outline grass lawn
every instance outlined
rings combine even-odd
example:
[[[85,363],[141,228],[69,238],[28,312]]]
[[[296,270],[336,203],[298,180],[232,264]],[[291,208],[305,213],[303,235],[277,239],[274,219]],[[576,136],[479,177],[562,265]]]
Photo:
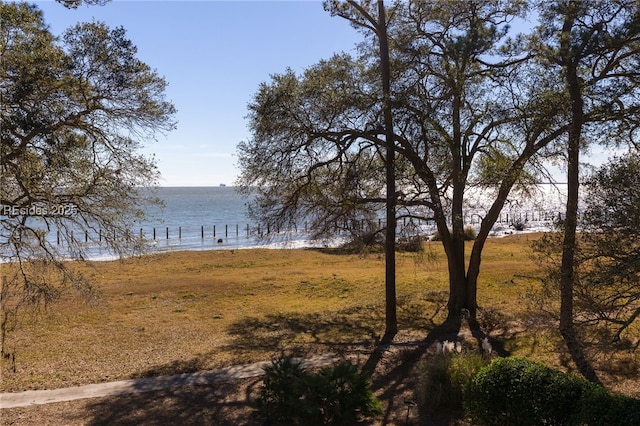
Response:
[[[368,354],[384,330],[384,255],[376,253],[362,255],[344,254],[329,250],[249,250],[174,252],[118,261],[77,265],[95,284],[99,297],[93,304],[70,292],[36,318],[25,312],[17,329],[9,335],[7,349],[16,354],[16,371],[3,359],[1,392],[52,388],[154,375],[196,371],[273,358],[283,353],[299,356],[327,352]],[[531,259],[530,243],[537,235],[524,235],[489,240],[485,249],[479,283],[478,301],[482,309],[481,318],[493,338],[500,342],[510,354],[530,357],[555,367],[571,368],[554,323],[539,313],[532,303],[531,292],[538,288],[541,273]],[[397,259],[397,281],[399,328],[397,342],[421,340],[444,319],[448,288],[446,262],[439,242],[427,243],[423,253],[399,253]],[[637,380],[639,362],[637,355],[626,360],[624,369],[609,365],[606,381],[623,387]]]

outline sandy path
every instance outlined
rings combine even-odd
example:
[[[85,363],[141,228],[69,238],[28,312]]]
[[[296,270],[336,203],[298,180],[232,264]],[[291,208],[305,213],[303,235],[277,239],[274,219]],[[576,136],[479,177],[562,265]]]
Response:
[[[47,390],[35,390],[13,393],[0,393],[0,409],[69,401],[87,398],[93,398],[161,390],[193,385],[201,385],[219,382],[260,376],[264,373],[263,368],[271,362],[265,361],[251,364],[233,366],[215,370],[167,376],[161,376],[138,379],[134,379],[72,387]],[[311,368],[328,365],[336,360],[335,354],[324,354],[305,359],[295,359],[301,362],[304,367]]]

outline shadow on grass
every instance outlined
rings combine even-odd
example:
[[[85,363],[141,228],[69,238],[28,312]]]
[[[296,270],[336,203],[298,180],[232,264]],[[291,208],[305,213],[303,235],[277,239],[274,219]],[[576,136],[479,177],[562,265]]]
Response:
[[[232,346],[228,350],[244,353],[268,349],[273,352],[291,356],[307,357],[312,354],[331,351],[340,355],[358,355],[357,362],[361,368],[372,376],[372,388],[377,391],[380,399],[385,402],[385,408],[382,418],[382,424],[396,424],[398,413],[406,413],[405,397],[398,396],[413,393],[413,382],[411,378],[414,365],[429,347],[417,341],[409,343],[404,347],[400,345],[381,345],[385,322],[383,305],[379,306],[357,307],[330,313],[275,313],[259,318],[247,318],[229,326],[228,333],[234,337]],[[398,321],[402,326],[402,332],[414,335],[423,335],[435,325],[433,316],[429,319],[427,301],[408,300],[399,300],[398,309]],[[391,347],[400,349],[391,351]],[[414,409],[414,419],[417,414]]]
[[[284,353],[288,355],[299,356],[326,351],[340,352],[343,348],[346,351],[368,352],[379,346],[384,328],[384,306],[360,306],[333,312],[311,313],[275,313],[260,317],[247,317],[233,324],[228,328],[227,333],[233,337],[233,343],[224,350],[241,353],[269,350],[275,353]],[[426,318],[424,303],[419,301],[405,301],[398,305],[398,319],[404,331],[423,333],[434,326],[432,319]]]
[[[388,345],[380,344],[384,327],[384,306],[360,306],[333,312],[311,313],[279,312],[260,317],[247,317],[230,325],[225,332],[231,339],[230,344],[188,360],[182,360],[153,367],[136,375],[144,377],[200,371],[207,361],[221,352],[233,356],[241,365],[247,359],[270,360],[282,355],[305,357],[330,352],[353,359],[354,354],[359,354],[357,362],[373,377],[373,388],[384,403],[383,424],[404,424],[402,413],[407,412],[407,395],[412,395],[416,381],[414,366],[440,337],[438,320],[440,316],[434,314],[434,300],[424,298],[399,300],[398,315],[402,336],[418,336],[417,340],[392,343]],[[92,416],[91,425],[108,424],[132,425],[137,424],[261,424],[250,404],[262,380],[258,378],[207,385],[193,385],[161,390],[145,388],[146,381],[142,381],[138,390],[146,392],[101,399],[86,405]],[[422,424],[447,424],[452,418],[436,420],[432,415],[425,416],[417,407],[411,416],[411,422],[418,421]],[[493,346],[499,349],[500,343],[495,341]]]
[[[85,425],[163,425],[167,424],[199,425],[212,424],[224,426],[247,425],[260,425],[262,421],[250,407],[250,403],[259,383],[259,379],[246,379],[241,381],[223,382],[200,386],[191,386],[122,395],[92,400],[85,405],[86,412],[91,418]]]
[[[219,425],[234,424],[260,424],[261,420],[251,406],[262,378],[207,384],[182,383],[174,378],[165,380],[156,376],[200,371],[207,358],[216,356],[213,351],[191,359],[176,361],[140,372],[136,377],[150,377],[139,381],[137,393],[98,399],[87,404],[86,411],[91,417],[90,425],[112,424],[127,425],[150,424],[214,424]],[[339,354],[363,353],[366,358],[380,340],[379,332],[384,329],[384,310],[382,306],[353,307],[335,312],[311,313],[276,313],[261,317],[247,317],[229,326],[226,333],[233,339],[230,344],[216,350],[235,355],[240,359],[248,357],[270,359],[264,354],[271,354],[274,359],[281,354],[305,357],[330,351]],[[407,375],[402,365],[397,365],[384,377],[376,376],[373,389],[384,388],[381,398],[393,400],[393,395],[402,390],[403,383]],[[424,310],[408,301],[399,306],[398,312],[401,323],[423,333],[430,324],[424,317]],[[388,405],[388,412],[397,408],[393,403]]]
[[[330,352],[340,355],[344,353],[368,355],[378,346],[384,326],[384,306],[361,306],[332,312],[310,313],[295,313],[287,312],[275,313],[260,317],[246,317],[230,325],[226,331],[231,343],[214,348],[210,351],[188,359],[175,360],[166,364],[156,365],[135,374],[132,378],[144,378],[195,372],[210,369],[211,360],[223,354],[225,359],[234,359],[236,364],[242,364],[273,359],[283,355],[306,358],[315,355]],[[403,301],[398,307],[398,318],[404,329],[424,334],[433,324],[432,320],[424,317],[425,308],[424,301]]]
[[[383,320],[377,308],[359,308],[350,310],[330,313],[284,313],[270,314],[262,318],[250,317],[233,324],[228,328],[228,332],[233,338],[233,343],[228,349],[232,351],[245,352],[255,350],[267,350],[281,352],[307,348],[311,350],[321,350],[325,348],[339,348],[343,346],[351,347],[364,345],[368,346],[377,339],[377,333]]]

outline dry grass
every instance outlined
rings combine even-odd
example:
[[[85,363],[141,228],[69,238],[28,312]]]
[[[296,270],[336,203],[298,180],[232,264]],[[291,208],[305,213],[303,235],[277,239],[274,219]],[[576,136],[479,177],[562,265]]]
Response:
[[[318,250],[236,250],[228,251],[178,252],[112,262],[101,262],[79,267],[96,283],[100,296],[95,306],[70,293],[32,323],[27,315],[10,338],[8,349],[16,353],[16,373],[3,359],[1,391],[52,388],[146,376],[210,369],[233,364],[269,359],[283,352],[296,355],[327,352],[361,353],[370,351],[384,329],[384,258],[380,254],[356,255]],[[535,234],[489,240],[486,246],[479,285],[478,299],[494,337],[501,340],[511,354],[531,357],[555,366],[569,365],[553,324],[539,318],[529,302],[528,291],[538,285],[540,272],[530,259],[529,243]],[[398,254],[397,277],[400,331],[396,340],[423,339],[430,329],[444,320],[447,286],[446,262],[439,243],[430,243],[424,254],[406,253]],[[637,374],[639,361],[635,358],[625,374]],[[610,382],[625,383],[612,373]]]

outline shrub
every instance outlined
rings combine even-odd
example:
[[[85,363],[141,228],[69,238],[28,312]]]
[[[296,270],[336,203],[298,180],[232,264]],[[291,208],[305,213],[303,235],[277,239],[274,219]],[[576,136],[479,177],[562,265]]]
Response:
[[[488,363],[479,353],[464,352],[460,354],[448,354],[434,357],[426,361],[420,370],[420,376],[418,392],[418,397],[421,404],[431,411],[444,410],[454,410],[459,411],[463,409],[462,399],[464,386]]]
[[[419,252],[423,251],[423,239],[420,235],[404,238],[399,238],[396,244],[396,249],[401,252]]]
[[[472,241],[476,239],[477,237],[477,233],[476,229],[472,226],[468,225],[464,227],[464,237],[465,241]]]
[[[570,424],[571,417],[575,411],[587,382],[583,379],[551,369],[543,365],[520,358],[505,358],[496,360],[484,368],[469,382],[464,391],[464,403],[465,413],[476,423],[482,425],[520,426],[548,424],[561,425]]]
[[[381,413],[381,404],[370,389],[371,383],[369,377],[364,373],[359,371],[357,367],[351,364],[343,362],[324,368],[318,374],[308,376],[308,384],[305,399],[308,414],[321,420],[316,424],[329,425],[351,425],[357,422],[359,416],[370,417]],[[312,424],[306,420],[304,424]]]
[[[373,253],[382,252],[384,249],[383,239],[379,233],[367,233],[362,235],[352,234],[350,239],[341,246],[341,249],[354,253]]]
[[[464,237],[465,241],[472,241],[476,239],[477,237],[477,233],[476,229],[472,226],[470,225],[466,225],[468,226],[465,226],[463,231],[464,233]],[[430,240],[433,241],[441,241],[441,237],[438,231],[436,230],[431,236]]]
[[[591,384],[587,384],[577,410],[574,414],[572,424],[577,425],[590,425],[594,426],[601,425],[634,426],[640,425],[640,400],[638,400],[620,395],[613,394],[603,387]]]
[[[255,402],[255,408],[262,414],[274,422],[287,421],[295,418],[299,413],[300,399],[304,391],[304,384],[308,374],[304,368],[298,363],[294,362],[291,358],[285,357],[273,361],[272,364],[264,368],[265,374],[263,385],[260,389],[258,398]]]
[[[275,423],[301,425],[350,425],[356,423],[359,417],[371,417],[381,413],[380,403],[371,390],[371,383],[368,376],[349,363],[340,363],[322,369],[316,373],[310,373],[289,358],[283,358],[275,361],[264,370],[266,374],[255,406],[258,411]]]
[[[628,426],[640,424],[640,400],[614,394],[602,387],[591,383],[582,378],[551,369],[543,365],[520,358],[505,358],[496,360],[480,371],[467,385],[464,390],[464,406],[466,415],[477,425],[560,425],[593,426],[607,425]]]
[[[523,222],[522,220],[519,220],[512,222],[512,224],[511,224],[515,230],[520,231],[521,231],[525,230],[526,226],[525,222]]]

